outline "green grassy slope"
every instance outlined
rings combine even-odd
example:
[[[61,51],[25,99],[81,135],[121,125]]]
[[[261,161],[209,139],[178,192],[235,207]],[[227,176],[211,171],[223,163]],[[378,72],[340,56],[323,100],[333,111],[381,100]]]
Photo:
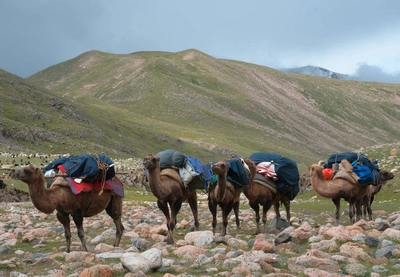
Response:
[[[124,158],[143,155],[164,148],[178,148],[191,154],[195,154],[205,159],[213,159],[222,153],[215,153],[194,144],[185,142],[169,135],[158,131],[152,126],[147,124],[148,119],[137,115],[133,116],[115,106],[94,98],[87,99],[83,97],[78,101],[72,99],[60,97],[40,86],[32,84],[28,81],[0,69],[0,100],[2,108],[0,112],[0,151],[19,153],[23,152],[63,154],[99,153],[103,152],[113,157]],[[156,120],[152,124],[157,125]]]
[[[190,154],[205,152],[202,156],[211,158],[213,152],[220,157],[236,154],[247,156],[256,151],[276,152],[294,159],[300,166],[305,166],[332,153],[398,141],[400,130],[397,126],[400,109],[400,85],[337,80],[314,76],[285,73],[266,67],[236,61],[216,59],[193,48],[179,53],[157,52],[144,52],[122,55],[91,51],[65,62],[50,67],[27,78],[27,82],[44,87],[53,94],[83,106],[85,111],[105,135],[100,138],[86,137],[85,141],[93,141],[107,149],[117,148],[125,152],[131,150],[138,156],[168,148],[176,148]]]

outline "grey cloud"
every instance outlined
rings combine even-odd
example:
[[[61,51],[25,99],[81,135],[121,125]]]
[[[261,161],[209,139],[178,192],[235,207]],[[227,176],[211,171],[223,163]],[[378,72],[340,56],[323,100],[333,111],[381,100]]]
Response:
[[[324,1],[318,0],[296,1],[291,0],[271,1],[263,0],[239,1],[219,0],[189,1],[181,0],[167,1],[161,0],[143,1],[121,0],[116,1],[98,0],[54,0],[48,1],[16,0],[12,1],[0,0],[0,36],[2,40],[0,44],[0,68],[25,77],[58,63],[71,59],[87,51],[94,50],[120,54],[142,51],[165,51],[176,52],[191,48],[195,48],[212,56],[244,61],[271,67],[289,63],[304,66],[308,64],[307,57],[313,57],[317,53],[321,53],[312,65],[319,66],[332,51],[325,51],[345,48],[349,52],[358,50],[354,47],[361,42],[375,38],[388,28],[396,33],[392,26],[400,25],[400,1],[396,0],[346,0]],[[326,69],[335,70],[328,64],[323,64]],[[354,72],[354,63],[352,63],[349,72]],[[361,78],[364,73],[361,66],[359,74]],[[382,72],[371,76],[386,75]],[[370,61],[361,57],[359,61]]]
[[[354,74],[357,79],[357,80],[364,81],[369,81],[378,82],[389,83],[400,84],[400,72],[398,72],[394,74],[387,73],[383,71],[380,67],[369,65],[365,63],[359,63],[357,69],[355,74]]]

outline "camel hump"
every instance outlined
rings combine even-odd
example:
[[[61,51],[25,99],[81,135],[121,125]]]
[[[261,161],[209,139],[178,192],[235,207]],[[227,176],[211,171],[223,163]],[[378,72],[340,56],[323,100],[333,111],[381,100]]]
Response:
[[[67,180],[63,177],[55,177],[54,181],[52,182],[51,186],[68,186],[69,188],[69,184]]]
[[[162,171],[160,173],[161,176],[167,176],[173,179],[179,183],[183,186],[184,185],[178,173],[175,169],[169,168],[164,168],[166,169],[162,169]]]
[[[354,173],[353,168],[353,167],[348,160],[344,159],[340,162],[339,167],[339,169],[334,175],[332,179],[338,179],[338,178],[347,180],[348,181],[351,183],[356,184],[358,183],[360,178]]]

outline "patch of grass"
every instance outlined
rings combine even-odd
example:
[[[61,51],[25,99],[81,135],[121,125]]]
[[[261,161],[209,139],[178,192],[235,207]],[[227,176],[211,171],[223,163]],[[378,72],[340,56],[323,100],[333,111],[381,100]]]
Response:
[[[397,96],[398,86],[386,84],[336,80],[319,77],[284,73],[267,67],[237,61],[216,59],[193,48],[179,53],[155,52],[143,52],[124,55],[117,55],[96,51],[89,51],[75,58],[50,67],[25,79],[1,71],[4,82],[0,82],[0,94],[7,100],[1,123],[7,138],[21,146],[47,152],[104,152],[126,157],[143,155],[172,147],[202,156],[206,159],[222,159],[234,152],[244,156],[260,150],[278,152],[293,159],[300,164],[309,164],[336,150],[342,151],[383,142],[388,143],[398,139],[399,131],[395,128],[397,108],[392,99]],[[18,97],[10,97],[8,91],[15,91]],[[30,101],[27,106],[22,105],[26,100]],[[13,98],[24,99],[20,103]]]

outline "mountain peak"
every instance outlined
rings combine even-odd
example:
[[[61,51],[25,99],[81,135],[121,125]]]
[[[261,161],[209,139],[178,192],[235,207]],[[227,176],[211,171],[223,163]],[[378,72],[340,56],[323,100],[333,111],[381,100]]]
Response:
[[[299,74],[305,74],[318,76],[336,79],[348,80],[352,77],[349,75],[339,73],[320,67],[310,65],[306,65],[308,66],[294,68],[282,69],[281,71],[285,72],[289,72]]]

